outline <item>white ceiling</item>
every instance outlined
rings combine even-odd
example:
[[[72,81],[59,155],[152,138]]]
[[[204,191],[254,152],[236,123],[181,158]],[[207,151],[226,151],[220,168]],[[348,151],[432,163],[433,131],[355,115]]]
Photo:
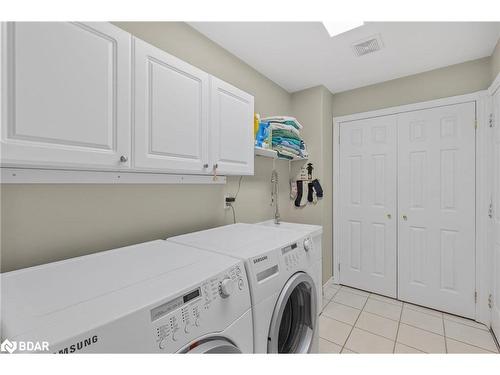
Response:
[[[371,22],[331,39],[321,22],[191,22],[190,25],[244,61],[288,91],[293,92],[322,84],[335,93],[426,71],[491,55],[500,34],[500,22],[481,23],[477,22]],[[351,45],[373,34],[380,34],[384,45],[382,50],[359,57],[355,57]]]

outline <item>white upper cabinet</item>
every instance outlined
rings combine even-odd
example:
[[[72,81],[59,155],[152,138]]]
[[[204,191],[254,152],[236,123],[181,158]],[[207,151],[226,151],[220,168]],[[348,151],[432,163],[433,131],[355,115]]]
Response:
[[[135,110],[134,133],[134,167],[142,169],[205,174],[209,172],[208,157],[208,135],[209,75],[202,71],[155,47],[138,39],[134,39],[135,47]]]
[[[215,173],[222,175],[253,174],[253,122],[254,100],[252,96],[141,40],[133,37],[127,32],[109,23],[32,22],[0,23],[1,58],[0,62],[1,104],[1,167],[17,167],[98,170],[120,170],[207,175]]]
[[[223,175],[250,175],[254,173],[254,144],[253,131],[254,97],[215,77],[211,77],[211,97],[210,150],[212,171],[216,167],[216,173]]]
[[[131,39],[130,34],[108,23],[67,23],[59,22],[33,23],[2,23],[1,40],[2,44],[1,81],[2,93],[1,159],[3,165],[16,165],[110,169],[128,168],[130,158],[130,47]]]

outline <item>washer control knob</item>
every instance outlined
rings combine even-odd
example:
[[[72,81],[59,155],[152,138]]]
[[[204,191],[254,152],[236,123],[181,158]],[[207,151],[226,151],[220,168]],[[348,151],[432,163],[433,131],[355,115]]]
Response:
[[[311,250],[312,248],[312,243],[311,239],[307,238],[309,239],[305,239],[303,244],[304,246],[304,250],[307,251]]]
[[[200,320],[198,317],[195,321],[195,326],[198,327],[200,326]]]
[[[242,278],[239,278],[238,281],[238,288],[241,290],[243,290],[244,286],[244,283]]]
[[[232,280],[228,277],[227,277],[223,279],[220,285],[220,293],[221,297],[225,298],[229,297],[232,293],[234,288],[234,284]]]
[[[191,332],[190,331],[190,327],[189,324],[186,324],[184,328],[184,332],[187,333]]]
[[[177,330],[176,330],[172,332],[172,339],[173,341],[177,341],[178,339],[177,334]]]

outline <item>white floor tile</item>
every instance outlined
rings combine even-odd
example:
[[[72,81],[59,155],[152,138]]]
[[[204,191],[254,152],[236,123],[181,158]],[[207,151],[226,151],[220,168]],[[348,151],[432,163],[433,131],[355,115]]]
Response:
[[[408,346],[421,350],[428,353],[445,353],[445,341],[444,337],[430,332],[401,323],[399,327],[397,341]]]
[[[344,347],[342,350],[341,354],[359,354],[355,352]]]
[[[368,297],[370,294],[371,293],[362,290],[345,286],[342,286],[340,290],[348,292],[362,296],[364,296]]]
[[[436,333],[444,336],[443,321],[442,317],[439,317],[414,310],[410,309],[406,305],[403,309],[401,318],[401,322],[405,323],[412,326]]]
[[[336,354],[341,352],[342,346],[336,344],[322,338],[319,338],[319,353],[325,354],[330,353],[334,353]]]
[[[323,297],[322,304],[322,311],[330,301],[332,299],[330,299]]]
[[[373,299],[384,302],[397,305],[401,307],[403,303],[402,302],[392,298],[387,297],[372,293],[369,298],[369,299]]]
[[[331,299],[337,293],[340,288],[339,286],[331,286],[323,289],[323,297]]]
[[[425,354],[425,353],[421,351],[416,349],[400,343],[396,343],[395,349],[394,353],[399,354],[414,354],[412,353],[419,354]]]
[[[450,338],[482,348],[490,351],[497,352],[496,344],[495,344],[491,335],[488,331],[486,331],[454,322],[449,320],[444,320],[445,328],[445,334],[447,338]]]
[[[334,296],[333,301],[336,302],[349,306],[359,309],[362,309],[367,299],[367,297],[366,296],[362,296],[341,290]]]
[[[345,347],[358,353],[393,353],[394,341],[382,337],[360,329],[354,328],[350,335],[350,336],[345,345]]]
[[[356,323],[355,327],[363,329],[372,333],[377,334],[386,338],[394,341],[396,338],[398,326],[398,322],[397,321],[386,318],[364,311],[363,311],[359,317]]]
[[[431,309],[416,305],[408,303],[404,303],[404,306],[410,309],[421,312],[438,317],[442,317],[442,312]]]
[[[379,300],[369,299],[366,304],[364,310],[393,320],[399,321],[402,307],[397,305],[380,301]]]
[[[484,330],[489,331],[489,330],[485,325],[472,320],[444,313],[443,315],[443,319],[453,321],[459,323],[476,328]]]
[[[325,315],[321,315],[319,319],[319,337],[323,338],[339,345],[344,345],[345,342],[352,328],[352,326],[338,321],[327,317]]]
[[[352,325],[355,323],[361,311],[352,307],[334,302],[330,302],[323,310],[323,314],[327,316],[345,323]]]
[[[458,354],[463,353],[480,353],[493,354],[493,352],[488,351],[484,349],[474,346],[463,343],[449,338],[446,338],[447,347],[448,353],[454,353]]]

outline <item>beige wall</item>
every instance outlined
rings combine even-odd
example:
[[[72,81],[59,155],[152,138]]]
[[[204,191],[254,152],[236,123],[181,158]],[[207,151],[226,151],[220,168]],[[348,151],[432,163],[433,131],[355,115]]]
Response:
[[[491,58],[491,81],[495,80],[496,76],[500,73],[500,39],[499,39],[493,52]]]
[[[237,190],[238,177],[231,177],[226,186],[152,185],[1,185],[1,268],[2,272],[67,258],[210,227],[232,222],[232,212],[223,209],[224,192],[233,193]],[[254,95],[256,111],[264,115],[291,113],[291,97],[289,93],[184,23],[115,23],[120,27],[182,59]],[[271,218],[273,210],[269,205],[272,160],[256,157],[255,176],[244,177],[236,205],[236,214],[239,221],[253,222]],[[288,202],[288,165],[284,162],[276,162],[281,176],[280,201],[283,208]]]
[[[324,192],[324,197],[315,204],[308,204],[304,207],[298,208],[294,206],[293,201],[289,201],[287,207],[289,211],[285,214],[288,220],[301,223],[323,225],[323,281],[328,280],[332,274],[332,232],[331,209],[332,205],[331,170],[325,169],[331,150],[332,95],[323,85],[298,92],[292,94],[292,108],[294,116],[299,119],[304,128],[301,133],[306,142],[310,156],[306,163],[298,162],[292,162],[292,175],[295,176],[299,171],[301,167],[309,162],[313,162],[313,178],[319,178]],[[303,193],[307,194],[307,190]]]
[[[471,61],[397,79],[335,94],[333,98],[333,111],[335,116],[339,116],[378,109],[430,100],[469,93],[485,89],[491,84],[490,57],[480,59]]]

